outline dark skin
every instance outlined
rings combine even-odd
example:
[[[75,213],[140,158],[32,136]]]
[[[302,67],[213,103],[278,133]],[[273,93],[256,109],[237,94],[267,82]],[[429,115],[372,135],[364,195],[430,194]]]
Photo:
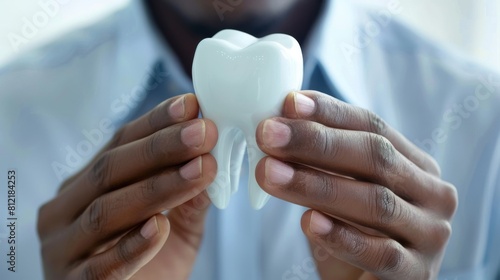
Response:
[[[214,147],[217,140],[217,130],[215,124],[209,120],[197,119],[199,108],[195,95],[188,94],[168,99],[140,118],[122,127],[115,135],[112,141],[82,170],[64,182],[55,198],[43,205],[39,211],[38,231],[42,244],[42,254],[46,279],[129,279],[133,277],[140,279],[186,279],[190,273],[201,239],[206,211],[210,203],[204,190],[213,181],[217,168],[215,160],[208,152]],[[166,216],[160,213],[166,210],[171,210]]]
[[[255,175],[262,188],[275,197],[310,208],[299,221],[308,239],[322,279],[423,279],[436,278],[447,241],[451,232],[450,222],[457,205],[456,190],[452,185],[440,179],[439,167],[434,160],[371,112],[342,102],[322,93],[310,91],[292,92],[285,99],[281,117],[263,120],[256,132],[259,147],[269,155],[259,163]],[[82,170],[63,183],[57,196],[40,208],[38,223],[46,279],[185,279],[189,277],[201,242],[206,211],[210,204],[204,189],[213,181],[218,165],[209,153],[217,141],[217,130],[214,123],[206,119],[197,119],[199,108],[195,95],[187,94],[167,100],[145,115],[121,128],[110,143]],[[303,42],[315,20],[322,5],[322,1],[276,0],[235,1],[239,4],[221,20],[212,6],[212,1],[190,0],[147,0],[153,20],[181,60],[188,75],[197,42],[223,28],[237,28],[259,36],[276,32],[289,33]],[[317,254],[319,249],[328,253]]]

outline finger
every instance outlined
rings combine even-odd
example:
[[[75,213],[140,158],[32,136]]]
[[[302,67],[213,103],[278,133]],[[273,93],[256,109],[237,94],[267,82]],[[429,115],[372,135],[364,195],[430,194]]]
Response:
[[[429,219],[426,213],[419,208],[408,203],[383,186],[353,180],[329,174],[303,166],[292,166],[271,158],[267,158],[258,164],[256,172],[256,177],[260,186],[269,194],[292,203],[319,210],[329,215],[346,220],[370,229],[374,229],[409,246],[420,246],[424,243],[420,240],[424,230],[437,232],[441,229],[440,224],[433,219]],[[434,243],[432,241],[428,241],[424,244]]]
[[[389,141],[380,135],[358,131],[334,129],[311,121],[280,118],[271,118],[260,124],[257,130],[257,143],[264,152],[280,159],[310,166],[324,170],[379,184],[388,187],[394,192],[406,199],[421,201],[425,200],[428,196],[436,191],[435,184],[439,179],[418,168],[411,162],[399,153]]]
[[[171,232],[168,239],[163,248],[159,251],[154,260],[148,263],[148,265],[142,268],[142,271],[160,271],[165,270],[165,263],[169,263],[173,266],[183,266],[194,263],[198,254],[202,239],[204,228],[205,217],[211,203],[206,190],[189,201],[169,211],[167,217],[171,225]],[[183,279],[187,279],[189,274],[187,275],[177,275]],[[172,248],[175,248],[175,254],[172,254]]]
[[[280,118],[272,118],[260,123],[257,132],[257,142],[262,150],[268,154],[286,161],[295,162],[331,172],[353,177],[363,181],[373,182],[389,188],[399,196],[409,201],[424,204],[437,201],[428,197],[445,197],[450,209],[456,209],[456,190],[451,184],[444,182],[437,177],[428,173],[417,167],[397,150],[390,141],[380,135],[361,131],[344,130],[331,128],[311,121]]]
[[[71,273],[69,279],[83,279],[81,280],[108,279],[129,279],[142,267],[152,260],[162,247],[167,239],[170,231],[170,226],[168,221],[165,216],[158,214],[147,221],[143,226],[132,231],[122,238],[117,244],[107,251],[92,257],[78,265]]]
[[[106,151],[143,138],[163,129],[175,124],[187,121],[198,117],[199,108],[196,97],[192,94],[185,94],[168,99],[158,105],[152,110],[135,120],[125,125],[119,130],[115,134],[108,144],[99,152],[96,155],[88,166],[90,166],[97,161],[100,155]],[[61,192],[82,173],[86,171],[85,169],[69,178],[64,182],[60,189]]]
[[[339,259],[372,273],[381,279],[427,279],[430,277],[425,272],[418,269],[420,260],[411,250],[404,247],[399,243],[393,240],[386,238],[371,236],[364,233],[352,226],[327,216],[317,211],[309,210],[302,216],[301,225],[304,232],[311,241],[325,250],[331,255]]]
[[[196,249],[201,241],[201,237],[204,230],[204,223],[206,215],[211,204],[211,202],[206,191],[204,191],[189,201],[175,208],[169,212],[168,217],[172,224],[175,225],[174,231],[178,231],[179,235],[186,237],[185,241],[192,245],[192,247]],[[215,178],[215,171],[214,176]]]
[[[72,224],[71,228],[65,236],[59,240],[60,244],[65,244],[68,259],[76,258],[93,252],[96,248],[128,230],[155,213],[171,209],[185,203],[203,192],[212,181],[216,173],[216,162],[212,155],[206,155],[198,157],[179,169],[170,169],[160,174],[102,196],[93,201],[76,221]],[[76,244],[72,244],[73,240],[81,240]],[[178,224],[178,220],[170,221]]]
[[[398,151],[422,169],[439,177],[440,173],[439,165],[434,159],[407,139],[400,133],[394,129],[378,116],[372,112],[346,103],[325,94],[314,91],[301,91],[289,94],[285,101],[283,112],[284,116],[288,118],[301,118],[317,122],[329,127],[349,130],[364,131],[380,135],[388,139]]]
[[[171,126],[140,140],[116,148],[102,154],[94,165],[72,183],[65,192],[61,193],[52,203],[54,211],[60,209],[65,209],[66,219],[71,221],[78,215],[95,199],[103,194],[138,181],[155,174],[163,169],[183,163],[191,159],[209,152],[214,147],[217,140],[217,130],[215,124],[209,120],[198,119]]]
[[[190,93],[170,98],[166,100],[147,113],[135,120],[125,125],[110,144],[111,147],[115,147],[135,141],[148,136],[154,133],[175,124],[198,118],[199,108],[197,100],[194,94]]]

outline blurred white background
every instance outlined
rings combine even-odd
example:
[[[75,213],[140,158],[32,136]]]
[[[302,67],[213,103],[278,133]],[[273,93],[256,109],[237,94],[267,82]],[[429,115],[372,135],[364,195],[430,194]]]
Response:
[[[500,0],[346,0],[366,3],[373,5],[386,6],[389,1],[400,1],[404,11],[398,16],[420,31],[433,39],[464,52],[482,63],[500,71]],[[140,1],[138,0],[109,0],[105,1],[89,0],[0,0],[0,64],[14,57],[18,54],[45,42],[74,27],[88,24],[120,7],[128,1]],[[54,2],[60,3],[59,10],[48,17],[47,23],[43,22],[43,16],[37,19],[46,25],[37,31],[29,41],[17,47],[11,43],[13,37],[8,34],[20,34],[26,19],[33,22],[33,17],[44,11],[40,3]]]

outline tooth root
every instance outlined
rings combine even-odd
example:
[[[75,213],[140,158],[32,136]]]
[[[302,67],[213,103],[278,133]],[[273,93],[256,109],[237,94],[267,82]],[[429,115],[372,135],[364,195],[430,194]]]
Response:
[[[240,181],[239,179],[241,174],[241,170],[245,153],[245,149],[246,145],[245,136],[241,130],[236,130],[232,147],[231,154],[230,180],[231,182],[231,194],[234,194],[238,189]]]
[[[212,184],[208,187],[207,191],[208,195],[216,207],[220,209],[225,209],[228,205],[231,193],[231,178],[230,174],[231,168],[231,150],[226,147],[232,147],[236,137],[236,133],[235,129],[219,127],[219,138],[217,143],[211,153],[215,158],[218,164],[216,177]]]
[[[266,204],[270,197],[270,195],[263,191],[257,182],[255,174],[256,167],[259,161],[266,156],[258,147],[254,139],[250,139],[252,140],[247,140],[248,144],[247,149],[248,150],[249,168],[248,186],[250,202],[253,208],[257,210],[262,208]]]
[[[249,169],[249,196],[252,207],[258,209],[262,208],[269,198],[257,183],[255,176],[256,165],[266,155],[259,150],[255,140],[256,128],[259,122],[270,117],[280,115],[284,99],[290,91],[300,89],[303,76],[303,60],[301,50],[297,41],[288,35],[276,34],[259,39],[243,32],[232,30],[223,30],[213,37],[202,40],[197,47],[193,61],[193,84],[203,116],[214,121],[219,130],[219,141],[212,152],[218,164],[218,172],[213,184],[208,188],[209,196],[217,208],[226,208],[231,196],[238,188],[244,154],[244,143],[241,139],[245,136],[248,147]]]

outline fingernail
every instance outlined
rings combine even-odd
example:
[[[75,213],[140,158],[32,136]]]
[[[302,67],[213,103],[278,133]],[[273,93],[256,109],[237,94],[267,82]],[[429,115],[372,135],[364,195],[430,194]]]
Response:
[[[301,116],[306,117],[312,115],[315,109],[315,101],[301,93],[295,92],[294,98],[296,111],[300,117]]]
[[[194,180],[200,178],[202,174],[202,160],[201,156],[199,156],[188,163],[182,167],[181,167],[179,171],[181,176],[182,177],[187,180]]]
[[[184,118],[185,114],[185,98],[186,97],[182,96],[172,103],[169,108],[169,113],[172,118],[176,119],[180,119]]]
[[[205,138],[205,122],[199,120],[185,128],[181,131],[181,139],[184,144],[189,147],[199,147],[204,144]]]
[[[140,233],[145,239],[150,239],[154,237],[159,231],[157,223],[157,219],[156,216],[154,216],[146,222],[146,224],[141,228]]]
[[[280,122],[272,120],[265,120],[263,127],[263,141],[266,146],[273,148],[277,148],[285,146],[290,142],[291,136],[291,132],[290,127]]]
[[[266,178],[271,184],[278,185],[284,185],[290,182],[294,174],[294,169],[291,167],[279,161],[272,158],[267,158],[265,165],[265,174]]]
[[[333,224],[328,218],[316,211],[312,211],[310,222],[309,226],[311,231],[312,232],[319,235],[324,235],[329,234],[333,227]]]

